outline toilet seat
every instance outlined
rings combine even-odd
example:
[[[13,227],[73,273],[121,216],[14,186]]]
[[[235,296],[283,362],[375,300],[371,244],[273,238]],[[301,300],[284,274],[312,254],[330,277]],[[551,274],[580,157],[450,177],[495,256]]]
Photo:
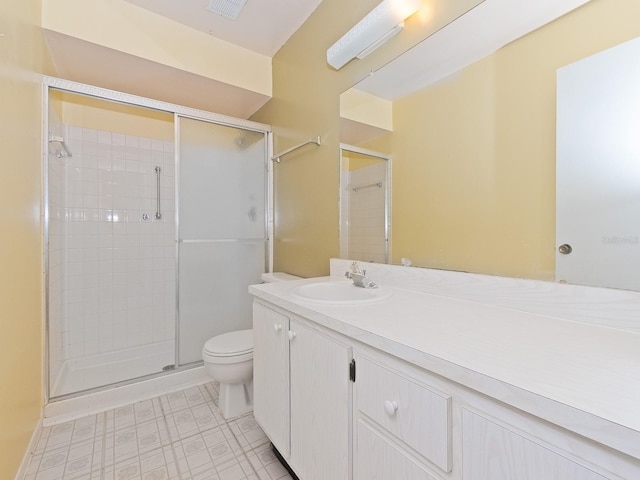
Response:
[[[204,345],[202,351],[203,357],[215,363],[228,363],[239,362],[252,359],[253,355],[253,329],[246,329],[248,330],[235,331],[219,335],[208,340]]]

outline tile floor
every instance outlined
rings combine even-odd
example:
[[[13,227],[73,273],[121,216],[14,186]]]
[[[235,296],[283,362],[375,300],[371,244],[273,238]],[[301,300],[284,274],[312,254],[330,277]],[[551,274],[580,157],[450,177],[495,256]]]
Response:
[[[255,421],[251,413],[225,422],[217,407],[217,384],[209,383],[158,397],[80,419],[43,428],[40,438],[31,456],[25,480],[291,480],[289,475],[272,453],[269,441]]]

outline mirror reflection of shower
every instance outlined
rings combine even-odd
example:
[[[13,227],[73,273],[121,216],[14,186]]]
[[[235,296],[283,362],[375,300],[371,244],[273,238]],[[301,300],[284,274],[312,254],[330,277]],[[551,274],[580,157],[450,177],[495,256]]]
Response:
[[[340,257],[367,262],[388,263],[390,255],[390,207],[389,203],[390,193],[390,158],[384,154],[341,143],[340,200]]]

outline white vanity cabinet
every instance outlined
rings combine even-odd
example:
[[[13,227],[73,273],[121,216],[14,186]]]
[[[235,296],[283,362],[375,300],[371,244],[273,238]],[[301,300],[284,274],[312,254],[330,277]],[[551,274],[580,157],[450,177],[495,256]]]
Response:
[[[296,474],[303,480],[350,480],[350,426],[351,383],[349,379],[349,366],[351,359],[351,348],[321,328],[314,327],[311,323],[292,314],[254,301],[254,414],[257,421]]]
[[[254,296],[254,378],[255,418],[301,480],[640,480],[640,424],[638,420],[640,341],[635,334],[565,318],[563,312],[545,315],[455,298],[448,289],[443,296],[397,288],[386,302],[352,306],[318,305],[292,299],[290,286],[273,284],[249,287]],[[466,274],[450,275],[472,290],[476,278]],[[479,289],[473,298],[485,298],[496,282],[494,278],[483,279],[491,289]],[[402,275],[442,275],[437,273],[401,269]],[[355,361],[355,382],[348,380],[351,360]]]

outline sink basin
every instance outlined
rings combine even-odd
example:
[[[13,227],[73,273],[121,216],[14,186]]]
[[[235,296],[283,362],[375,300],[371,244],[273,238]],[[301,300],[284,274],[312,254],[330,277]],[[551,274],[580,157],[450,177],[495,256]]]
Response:
[[[333,282],[319,282],[307,284],[294,288],[291,292],[291,297],[297,300],[306,302],[322,304],[340,304],[344,305],[355,304],[371,303],[386,299],[390,297],[392,293],[390,290],[383,288],[367,289],[354,286],[351,281],[335,281]]]

